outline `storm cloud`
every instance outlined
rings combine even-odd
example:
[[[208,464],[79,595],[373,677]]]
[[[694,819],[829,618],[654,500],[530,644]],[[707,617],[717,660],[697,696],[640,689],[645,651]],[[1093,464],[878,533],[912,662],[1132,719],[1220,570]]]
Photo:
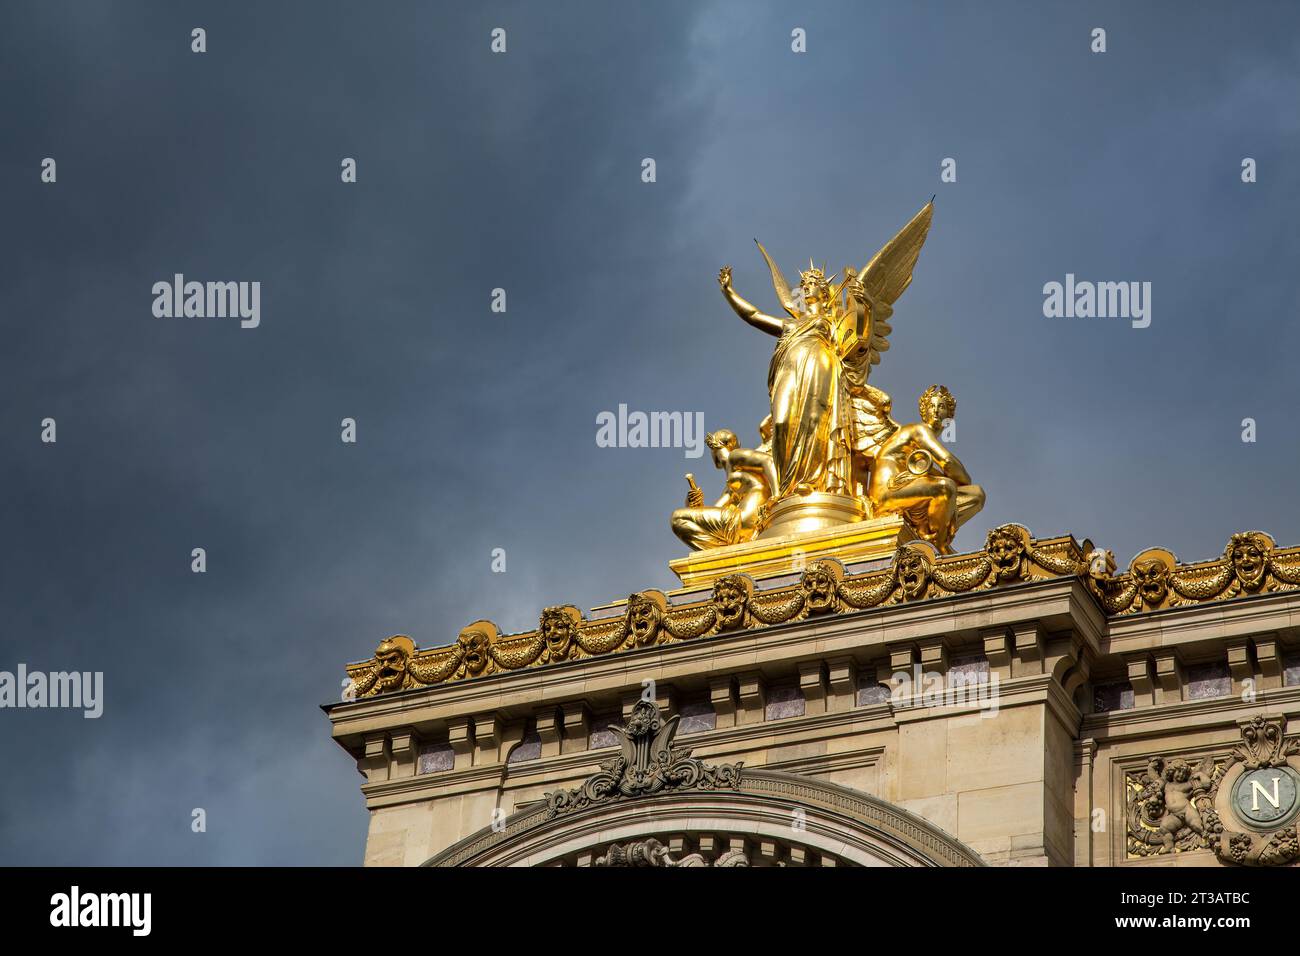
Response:
[[[0,861],[13,864],[358,864],[367,823],[355,766],[333,742],[318,705],[338,698],[343,667],[395,632],[437,645],[480,616],[520,631],[549,603],[595,604],[674,581],[665,562],[681,552],[666,519],[684,496],[687,469],[712,493],[718,477],[680,449],[600,447],[595,436],[602,411],[677,411],[755,439],[772,341],[739,322],[718,296],[716,270],[729,262],[742,295],[776,308],[754,236],[783,264],[859,265],[937,191],[934,226],[874,381],[905,418],[929,383],[945,382],[958,398],[956,449],[989,501],[957,538],[958,550],[978,548],[988,527],[1015,520],[1044,535],[1072,532],[1113,550],[1123,567],[1138,549],[1163,544],[1187,561],[1218,555],[1231,532],[1255,527],[1300,544],[1296,404],[1300,11],[1287,4],[812,3],[228,4],[9,3],[0,15],[2,253],[0,670],[103,672],[102,718],[71,710],[0,710]],[[1066,277],[1151,283],[1151,321],[1044,317],[1043,286]],[[200,282],[259,282],[259,320],[154,315],[152,286],[180,275]],[[1090,52],[1092,28],[1107,29],[1107,52]],[[193,28],[206,29],[207,53],[190,52]],[[356,420],[356,444],[339,441],[342,419]],[[191,833],[192,809],[206,810],[207,833]],[[807,53],[790,51],[794,28],[807,30]],[[489,49],[495,27],[507,30],[507,53]],[[943,159],[956,159],[957,182],[940,182]],[[1245,157],[1257,160],[1258,182],[1241,182]],[[357,183],[340,182],[346,157],[357,160]],[[40,181],[44,158],[57,160],[57,182]],[[193,549],[206,550],[206,573],[191,572]],[[1257,422],[1257,442],[1240,440],[1244,418]],[[40,440],[45,418],[57,422],[57,443]],[[507,573],[492,573],[493,549],[505,550]]]

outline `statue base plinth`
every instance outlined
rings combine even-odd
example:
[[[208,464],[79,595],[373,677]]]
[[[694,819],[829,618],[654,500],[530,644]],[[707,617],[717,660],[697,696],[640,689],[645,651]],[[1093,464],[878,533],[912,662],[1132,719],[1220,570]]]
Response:
[[[868,517],[866,506],[857,497],[819,492],[802,495],[790,495],[779,500],[773,504],[766,524],[754,537],[766,540],[817,531],[850,523],[865,521]]]
[[[780,504],[773,511],[774,520],[760,537],[742,543],[697,551],[669,562],[669,566],[687,589],[705,586],[728,574],[745,573],[757,580],[798,572],[812,560],[828,557],[835,558],[846,564],[890,557],[898,545],[915,537],[901,517],[893,515],[855,520],[841,520],[836,524],[823,524],[801,532],[773,535],[776,517],[780,510]],[[794,520],[809,522],[828,519],[830,512],[826,510],[819,519],[811,510]]]

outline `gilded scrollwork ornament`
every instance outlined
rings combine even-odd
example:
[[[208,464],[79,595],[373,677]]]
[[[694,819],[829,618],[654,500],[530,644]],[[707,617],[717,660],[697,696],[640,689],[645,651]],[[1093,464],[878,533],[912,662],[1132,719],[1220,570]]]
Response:
[[[1137,554],[1124,574],[1116,576],[1113,555],[1101,549],[1091,552],[1087,580],[1090,588],[1108,614],[1134,614],[1212,601],[1293,590],[1300,584],[1300,549],[1291,548],[1279,553],[1271,536],[1257,530],[1233,534],[1221,557],[1215,560],[1180,566],[1172,552],[1162,548],[1151,548]]]
[[[961,555],[942,555],[928,542],[913,539],[897,547],[888,565],[852,574],[835,558],[814,558],[803,567],[796,581],[763,589],[746,574],[729,574],[715,581],[711,592],[675,605],[663,592],[651,589],[630,594],[622,614],[589,620],[573,605],[551,606],[542,613],[536,631],[502,636],[490,621],[477,621],[465,628],[451,646],[418,651],[412,639],[400,634],[381,641],[372,660],[349,666],[350,695],[360,698],[498,673],[783,624],[812,617],[858,612],[1061,577],[1078,577],[1108,615],[1129,615],[1300,588],[1300,547],[1278,549],[1262,531],[1234,534],[1219,559],[1181,566],[1171,551],[1153,547],[1137,554],[1125,572],[1116,576],[1113,554],[1067,536],[1039,540],[1020,524],[1005,524],[989,530],[983,550]]]
[[[886,570],[849,578],[842,580],[837,590],[837,594],[844,607],[851,610],[863,610],[880,606],[896,592],[898,586],[896,555],[895,560]]]

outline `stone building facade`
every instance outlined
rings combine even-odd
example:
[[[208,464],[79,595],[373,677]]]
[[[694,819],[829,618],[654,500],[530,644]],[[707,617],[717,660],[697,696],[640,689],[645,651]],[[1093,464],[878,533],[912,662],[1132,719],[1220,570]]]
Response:
[[[1144,551],[1120,574],[1109,553],[1068,536],[1037,538],[1017,524],[992,529],[981,552],[945,556],[914,540],[879,558],[847,563],[814,554],[752,576],[732,571],[669,593],[651,590],[585,614],[572,605],[546,608],[532,632],[503,636],[488,620],[472,623],[449,646],[421,650],[401,635],[382,641],[372,659],[349,666],[350,698],[326,707],[334,739],[356,760],[370,817],[366,865],[820,866],[869,865],[1289,865],[1299,857],[1300,761],[1289,733],[1300,726],[1300,553],[1256,531],[1235,535],[1218,558],[1184,565],[1162,548]]]

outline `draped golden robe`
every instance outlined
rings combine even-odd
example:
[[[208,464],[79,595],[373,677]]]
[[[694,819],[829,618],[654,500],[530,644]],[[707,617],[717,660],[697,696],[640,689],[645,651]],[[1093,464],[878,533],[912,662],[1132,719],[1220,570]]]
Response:
[[[853,430],[850,400],[844,389],[842,354],[845,318],[816,313],[788,321],[776,345],[769,368],[768,384],[773,424],[772,454],[777,473],[779,496],[810,491],[849,493],[849,472]]]

